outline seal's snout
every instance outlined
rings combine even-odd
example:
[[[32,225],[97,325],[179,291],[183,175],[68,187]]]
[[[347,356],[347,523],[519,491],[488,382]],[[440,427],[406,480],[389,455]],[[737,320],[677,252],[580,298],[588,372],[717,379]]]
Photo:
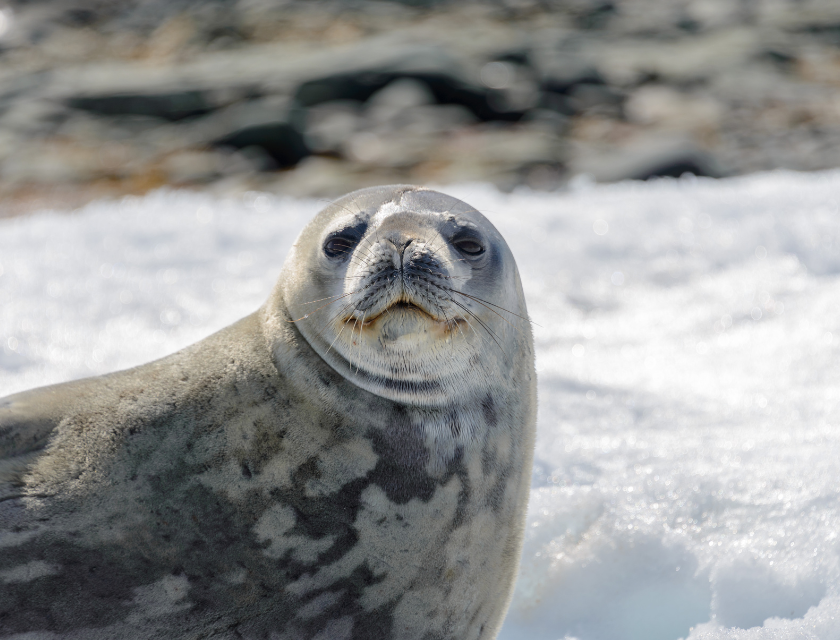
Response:
[[[403,303],[410,308],[423,312],[434,320],[441,321],[453,317],[450,300],[450,274],[444,259],[439,256],[436,245],[417,234],[405,231],[390,230],[380,236],[378,240],[365,247],[360,258],[352,265],[347,278],[347,290],[356,292],[351,298],[354,310],[350,315],[364,315],[369,321]]]

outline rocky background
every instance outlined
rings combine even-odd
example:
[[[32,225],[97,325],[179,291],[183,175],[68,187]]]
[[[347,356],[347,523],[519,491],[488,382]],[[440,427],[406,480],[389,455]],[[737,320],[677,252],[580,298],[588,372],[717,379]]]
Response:
[[[602,181],[684,174],[725,176],[781,167],[805,171],[840,166],[840,3],[835,0],[487,0],[483,1],[259,0],[86,0],[0,0],[0,216],[46,206],[75,207],[95,197],[141,193],[167,184],[231,193],[256,189],[296,195],[331,196],[365,185],[387,182],[434,183],[489,181],[508,191],[519,185],[552,191],[580,174]]]

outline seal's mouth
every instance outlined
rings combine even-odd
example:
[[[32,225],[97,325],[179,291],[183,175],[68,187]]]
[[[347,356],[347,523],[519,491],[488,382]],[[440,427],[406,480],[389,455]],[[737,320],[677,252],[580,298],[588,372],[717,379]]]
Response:
[[[381,321],[395,320],[401,322],[417,323],[450,324],[455,325],[462,319],[458,316],[454,315],[447,318],[443,317],[419,303],[404,298],[400,298],[385,306],[381,307],[371,314],[362,314],[357,311],[344,318],[345,323],[355,324],[360,322],[362,327],[369,328]]]
[[[399,301],[386,308],[386,311],[412,311],[422,313],[429,316],[428,312],[415,304],[411,302],[405,301]]]
[[[405,300],[399,300],[383,308],[377,313],[364,319],[364,326],[368,326],[374,323],[379,319],[394,316],[413,315],[417,315],[436,322],[440,319],[432,314],[426,309],[412,302]]]

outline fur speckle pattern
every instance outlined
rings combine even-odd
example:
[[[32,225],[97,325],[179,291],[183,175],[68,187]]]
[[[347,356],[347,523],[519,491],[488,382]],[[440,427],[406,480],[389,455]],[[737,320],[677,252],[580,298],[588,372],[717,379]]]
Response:
[[[495,638],[510,598],[521,546],[536,419],[536,385],[532,339],[516,265],[503,239],[482,215],[464,203],[433,191],[399,185],[353,192],[323,210],[301,234],[267,303],[251,316],[176,354],[131,370],[27,392],[0,401],[0,637],[37,632],[48,638],[216,638],[484,640]]]

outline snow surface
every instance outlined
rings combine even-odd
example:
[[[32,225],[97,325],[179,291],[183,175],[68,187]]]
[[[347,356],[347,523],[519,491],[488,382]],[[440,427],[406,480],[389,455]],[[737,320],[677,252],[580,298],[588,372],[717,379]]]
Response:
[[[805,174],[779,172],[721,181],[689,179],[597,186],[580,179],[569,192],[500,194],[487,185],[445,188],[485,212],[506,237],[518,260],[535,326],[540,403],[536,462],[521,573],[501,640],[823,639],[840,639],[840,367],[840,172]],[[94,203],[74,214],[46,212],[0,223],[0,396],[35,386],[136,365],[190,344],[255,309],[268,294],[295,234],[324,202],[287,200],[254,193],[226,202],[195,193],[162,191],[141,199]]]

